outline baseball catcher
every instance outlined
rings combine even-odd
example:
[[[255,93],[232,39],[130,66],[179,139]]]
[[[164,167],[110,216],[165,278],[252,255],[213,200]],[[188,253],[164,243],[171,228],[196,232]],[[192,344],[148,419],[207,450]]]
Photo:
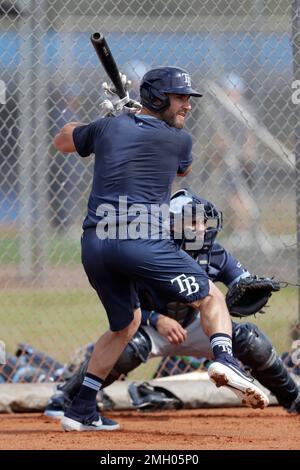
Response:
[[[147,291],[147,286],[139,285],[139,294],[142,307],[142,324],[133,338],[125,349],[105,382],[106,387],[122,375],[126,375],[140,365],[153,357],[181,356],[212,357],[211,347],[208,339],[201,328],[199,318],[201,314],[190,307],[180,303],[162,304],[159,298],[152,298]],[[222,215],[215,205],[183,188],[172,195],[171,209],[182,210],[184,202],[195,206],[199,204],[204,205],[204,237],[202,249],[187,252],[204,268],[213,282],[221,282],[228,287],[227,302],[233,316],[248,316],[259,312],[266,304],[271,294],[279,290],[279,283],[273,279],[254,276],[230,253],[214,240],[222,228]],[[300,413],[300,394],[298,386],[283,364],[270,341],[256,325],[249,322],[233,323],[233,346],[236,357],[251,371],[252,376],[275,395],[280,405],[291,412]],[[86,360],[69,381],[62,385],[50,401],[45,412],[48,416],[59,417],[75,395],[80,385],[87,366]],[[133,404],[138,408],[157,409],[159,400],[162,407],[172,404],[175,408],[181,406],[177,398],[164,395],[162,391],[144,385],[140,390],[133,386],[129,388]],[[187,250],[187,240],[183,233],[177,241],[183,249]],[[198,220],[193,220],[193,225],[197,225]]]

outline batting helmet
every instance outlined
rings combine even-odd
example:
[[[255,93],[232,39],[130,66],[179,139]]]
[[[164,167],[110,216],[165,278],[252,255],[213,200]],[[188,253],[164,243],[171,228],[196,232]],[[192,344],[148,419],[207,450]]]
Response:
[[[170,67],[162,67],[150,70],[143,77],[140,86],[140,92],[141,104],[152,111],[159,112],[165,111],[170,106],[170,101],[167,94],[180,94],[200,97],[203,95],[192,89],[190,75],[185,70],[175,67],[168,66]],[[159,102],[154,103],[159,99]]]

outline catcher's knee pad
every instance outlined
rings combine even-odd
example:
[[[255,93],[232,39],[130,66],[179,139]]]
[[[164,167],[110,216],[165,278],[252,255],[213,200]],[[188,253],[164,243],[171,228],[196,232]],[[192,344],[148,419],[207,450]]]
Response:
[[[248,322],[243,323],[233,323],[233,350],[236,357],[246,365],[258,369],[267,367],[275,361],[277,356],[270,341],[255,324]]]
[[[141,329],[139,329],[124,350],[118,360],[114,367],[103,383],[102,389],[111,384],[123,374],[127,374],[142,363],[147,361],[151,350],[151,341],[147,334]],[[61,390],[66,398],[72,400],[74,396],[78,393],[85,376],[89,362],[89,358],[83,362],[75,373],[63,384],[59,386],[59,390]]]
[[[298,395],[298,387],[293,379],[284,366],[280,358],[274,349],[271,342],[257,326],[251,323],[233,324],[233,350],[236,357],[246,366],[250,367],[252,375],[264,386],[270,390],[274,394],[281,405],[289,407],[291,403]]]
[[[110,373],[104,381],[103,388],[109,385],[119,378],[122,374],[126,375],[130,372],[136,368],[142,363],[147,361],[149,357],[151,350],[151,341],[149,337],[144,331],[141,327],[135,334],[123,351],[117,362]]]

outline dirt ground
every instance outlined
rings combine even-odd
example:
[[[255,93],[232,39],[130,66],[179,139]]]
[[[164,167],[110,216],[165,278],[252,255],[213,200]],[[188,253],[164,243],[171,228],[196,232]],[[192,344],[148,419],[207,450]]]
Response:
[[[118,421],[122,427],[119,431],[103,432],[66,433],[61,430],[59,422],[37,413],[25,414],[1,414],[0,449],[42,449],[71,450],[75,449],[88,450],[161,450],[242,449],[300,449],[300,416],[290,415],[279,407],[270,407],[264,410],[257,411],[246,408],[210,409],[185,410],[150,413],[131,412],[107,413],[107,416]]]

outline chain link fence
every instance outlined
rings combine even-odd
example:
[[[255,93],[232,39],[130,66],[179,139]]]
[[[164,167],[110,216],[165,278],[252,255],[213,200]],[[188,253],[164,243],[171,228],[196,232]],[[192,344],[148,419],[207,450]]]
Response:
[[[203,91],[204,97],[195,101],[186,125],[194,140],[194,164],[192,173],[177,185],[190,187],[202,196],[216,203],[224,211],[224,229],[219,239],[254,274],[276,276],[281,280],[298,283],[299,260],[297,234],[299,211],[297,183],[297,159],[293,150],[299,147],[300,135],[297,131],[298,108],[292,102],[292,83],[300,66],[297,29],[299,6],[286,0],[224,0],[188,1],[158,0],[72,1],[23,0],[18,2],[0,1],[0,169],[0,295],[1,339],[5,341],[7,351],[12,354],[20,342],[29,343],[63,364],[74,349],[96,339],[107,324],[103,310],[87,281],[80,263],[81,225],[91,184],[93,158],[81,159],[76,155],[61,155],[50,144],[55,133],[68,121],[88,122],[98,117],[103,98],[101,83],[107,79],[89,41],[90,34],[97,31],[104,33],[119,66],[133,81],[132,98],[138,98],[138,81],[148,68],[163,65],[175,65],[185,68],[191,73],[194,87]],[[257,322],[271,338],[280,353],[291,350],[293,340],[298,340],[298,289],[290,286],[272,297],[267,315],[258,317]],[[151,364],[142,369],[145,377],[151,373]],[[294,143],[295,132],[299,139]]]

